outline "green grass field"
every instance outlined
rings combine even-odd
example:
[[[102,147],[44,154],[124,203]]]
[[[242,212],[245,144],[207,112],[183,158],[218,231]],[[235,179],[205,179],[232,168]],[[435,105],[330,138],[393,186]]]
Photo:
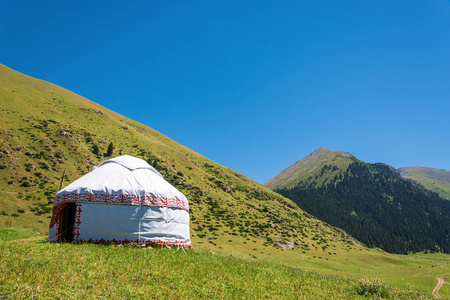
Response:
[[[45,237],[37,239],[35,234],[11,229],[0,229],[0,253],[2,268],[0,275],[0,295],[10,294],[27,287],[32,287],[35,299],[83,299],[101,298],[128,299],[139,298],[184,299],[189,298],[216,299],[360,299],[363,295],[357,294],[370,291],[370,282],[374,287],[375,296],[369,297],[377,299],[383,296],[393,299],[417,299],[418,294],[412,291],[398,290],[369,278],[369,284],[359,283],[340,274],[332,276],[266,261],[258,262],[253,259],[244,259],[222,252],[200,249],[193,252],[186,252],[181,249],[156,249],[108,246],[89,244],[48,244]],[[11,299],[30,299],[29,291],[24,291]],[[20,239],[16,241],[10,239],[13,235]],[[29,236],[30,240],[23,240],[24,236]],[[427,298],[424,294],[420,298]]]
[[[420,253],[405,255],[393,255],[380,250],[361,247],[356,244],[350,245],[346,248],[335,247],[329,247],[325,251],[320,247],[305,251],[299,250],[281,250],[271,247],[266,247],[250,240],[253,251],[249,255],[247,247],[239,243],[235,245],[228,243],[221,244],[221,252],[256,262],[264,262],[296,267],[306,271],[319,273],[328,276],[344,278],[350,278],[356,280],[365,276],[372,278],[378,277],[394,287],[402,290],[411,289],[419,291],[424,294],[430,295],[437,282],[436,277],[443,277],[448,284],[450,280],[450,255],[439,253],[428,254]],[[447,283],[441,290],[440,295],[450,298],[450,291]],[[196,248],[209,249],[209,245],[197,244],[194,237],[194,244]]]

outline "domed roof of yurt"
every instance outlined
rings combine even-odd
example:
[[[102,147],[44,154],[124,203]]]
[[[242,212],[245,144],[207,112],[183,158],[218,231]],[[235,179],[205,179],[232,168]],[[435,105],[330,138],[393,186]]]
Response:
[[[87,174],[78,179],[59,191],[55,197],[52,220],[50,226],[49,238],[56,241],[89,240],[87,241],[122,243],[134,242],[141,243],[162,243],[186,245],[190,245],[189,228],[188,202],[186,197],[163,178],[161,174],[144,160],[129,155],[125,155],[104,161]]]

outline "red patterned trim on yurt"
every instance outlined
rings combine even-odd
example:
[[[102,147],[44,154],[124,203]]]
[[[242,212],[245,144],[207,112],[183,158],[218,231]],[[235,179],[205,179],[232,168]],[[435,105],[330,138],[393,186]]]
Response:
[[[131,243],[142,244],[163,244],[179,246],[191,246],[191,242],[173,241],[168,241],[158,240],[154,241],[152,240],[140,241],[139,239],[133,240],[127,240],[129,239],[121,240],[115,240],[117,239],[110,240],[106,240],[102,239],[98,240],[97,240],[90,239],[85,241],[88,242],[100,244],[111,243],[118,245],[119,244],[127,244]]]
[[[81,223],[80,218],[82,210],[80,204],[76,204],[75,216],[73,228],[73,232],[74,240],[77,241],[80,235],[79,228]]]
[[[59,224],[59,222],[61,218],[61,214],[63,210],[67,205],[67,203],[60,203],[62,204],[54,205],[53,208],[52,213],[52,217],[49,228],[50,227],[52,227],[56,224]]]
[[[189,204],[185,201],[175,198],[160,197],[154,196],[119,195],[101,194],[95,194],[83,193],[81,194],[71,193],[56,196],[54,201],[55,205],[63,203],[73,202],[80,203],[78,202],[89,203],[102,203],[125,204],[139,205],[160,206],[172,207],[184,209],[189,211]]]

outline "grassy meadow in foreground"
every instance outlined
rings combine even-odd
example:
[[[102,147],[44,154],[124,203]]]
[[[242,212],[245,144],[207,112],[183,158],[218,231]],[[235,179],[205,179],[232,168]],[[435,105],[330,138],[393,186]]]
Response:
[[[362,294],[370,292],[373,286],[374,298],[416,299],[418,294],[411,291],[400,291],[389,287],[373,279],[359,281],[324,275],[278,264],[255,262],[220,253],[204,250],[189,252],[172,249],[147,249],[87,244],[49,244],[44,237],[36,239],[34,233],[29,233],[30,239],[23,239],[27,232],[10,229],[0,229],[0,247],[1,267],[3,271],[0,275],[0,295],[12,293],[27,287],[33,287],[35,299],[47,299],[112,298],[193,298],[216,299],[258,299],[262,298],[305,299],[359,299]],[[16,295],[14,299],[28,299],[30,294],[26,291]],[[11,236],[17,236],[20,240],[11,240]]]
[[[299,268],[306,271],[315,272],[333,277],[351,278],[355,280],[365,277],[374,278],[378,277],[393,287],[404,290],[408,289],[417,290],[424,294],[430,295],[437,282],[436,277],[442,277],[448,283],[450,279],[450,255],[439,253],[428,254],[420,253],[405,255],[396,255],[387,253],[379,249],[369,249],[351,240],[344,246],[331,244],[319,239],[315,240],[310,249],[306,250],[283,250],[260,243],[258,239],[245,237],[234,236],[231,240],[225,235],[216,235],[214,240],[215,246],[193,234],[191,236],[195,249],[210,250],[256,262],[274,263]],[[439,293],[446,298],[450,298],[450,290],[447,283]]]

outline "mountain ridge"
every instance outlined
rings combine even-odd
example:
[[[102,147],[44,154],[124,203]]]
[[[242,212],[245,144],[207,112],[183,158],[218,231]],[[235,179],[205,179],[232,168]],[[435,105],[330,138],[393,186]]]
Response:
[[[398,170],[404,179],[405,178],[410,179],[415,181],[422,185],[426,188],[438,194],[445,199],[450,200],[450,171],[442,169],[433,168],[427,167],[415,166],[413,167],[406,167],[398,168]]]
[[[292,187],[298,184],[299,180],[296,179],[300,174],[305,175],[312,175],[316,169],[322,167],[327,163],[334,166],[344,166],[348,164],[347,158],[351,160],[356,159],[354,156],[347,152],[341,151],[332,151],[321,147],[316,150],[304,158],[296,162],[265,183],[264,185],[270,188],[277,186],[279,188]]]
[[[285,182],[279,182],[277,186],[269,186],[274,190],[296,202],[301,208],[322,220],[332,225],[343,229],[370,247],[378,247],[392,253],[406,253],[410,251],[422,251],[426,250],[450,252],[450,203],[413,181],[405,180],[396,169],[388,165],[381,163],[368,164],[359,160],[353,156],[340,156],[339,152],[321,150],[321,156],[311,155],[300,161],[291,176],[298,176],[294,178],[284,178]],[[308,164],[308,168],[303,168]]]

